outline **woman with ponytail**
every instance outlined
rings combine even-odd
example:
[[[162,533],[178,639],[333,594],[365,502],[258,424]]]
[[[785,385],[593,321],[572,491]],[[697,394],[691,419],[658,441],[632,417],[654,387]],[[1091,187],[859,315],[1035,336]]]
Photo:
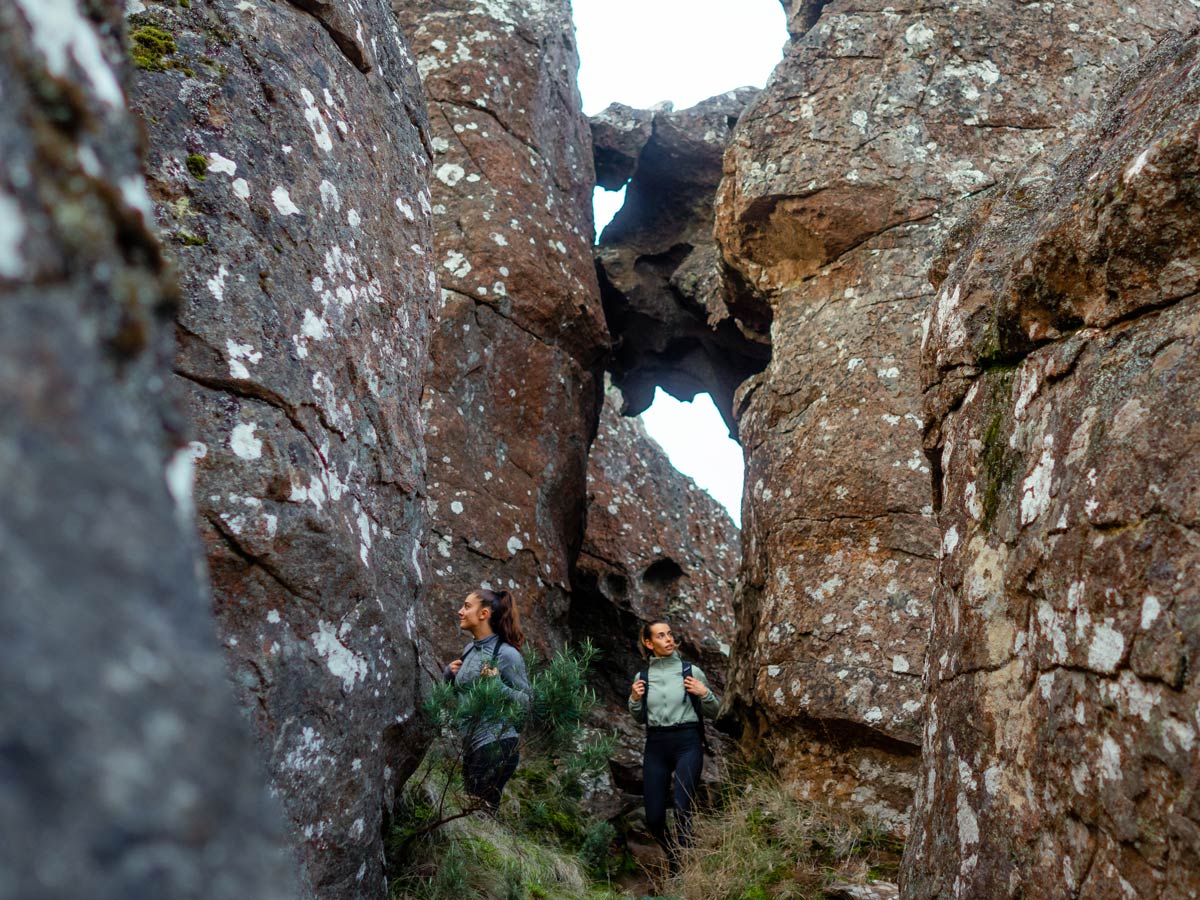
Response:
[[[669,870],[672,875],[678,872],[678,849],[692,846],[692,809],[703,766],[705,746],[703,716],[714,716],[721,705],[700,667],[680,659],[669,624],[658,619],[645,624],[641,631],[639,649],[647,663],[632,682],[627,708],[647,730],[643,763],[644,799],[647,828],[667,854]],[[668,833],[666,822],[668,796],[672,796],[675,810],[675,834]]]
[[[500,678],[502,691],[524,706],[528,706],[530,697],[527,672],[520,652],[524,639],[512,595],[507,591],[481,589],[469,593],[458,611],[459,627],[473,637],[460,658],[450,663],[445,670],[446,679],[458,685],[467,685],[480,678]],[[503,789],[518,765],[518,731],[512,722],[482,722],[466,738],[464,765],[464,782],[467,793],[493,811],[497,810]]]

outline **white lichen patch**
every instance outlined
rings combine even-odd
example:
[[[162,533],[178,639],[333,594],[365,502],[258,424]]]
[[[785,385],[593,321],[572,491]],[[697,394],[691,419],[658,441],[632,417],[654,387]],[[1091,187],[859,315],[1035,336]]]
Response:
[[[228,272],[224,266],[220,265],[216,274],[207,280],[206,285],[214,298],[219,302],[223,302],[225,284]]]
[[[1044,448],[1037,464],[1023,482],[1020,510],[1022,525],[1032,524],[1045,510],[1050,502],[1051,481],[1055,465],[1052,449],[1053,438],[1048,434],[1044,439]]]
[[[462,180],[466,173],[462,167],[456,164],[450,163],[446,163],[435,169],[435,177],[448,186],[452,187]]]
[[[261,361],[262,357],[261,351],[256,351],[251,344],[240,344],[231,339],[227,339],[226,347],[229,358],[229,369],[231,377],[241,379],[248,379],[250,374],[247,364],[254,365]]]
[[[313,133],[314,139],[319,148],[326,152],[331,151],[333,146],[332,140],[324,114],[316,104],[316,100],[312,92],[305,88],[300,91],[306,107],[304,114],[306,121]]]
[[[231,185],[232,191],[236,197],[243,200],[247,200],[250,196],[250,189],[248,183],[245,178],[235,178]]]
[[[339,630],[331,623],[322,620],[318,621],[318,631],[310,635],[310,639],[319,656],[325,658],[328,671],[343,682],[343,689],[348,692],[352,690],[357,682],[366,678],[368,668],[366,660],[349,649],[343,642],[350,629],[349,623],[344,623]]]
[[[262,441],[254,436],[257,425],[256,423],[239,423],[232,431],[229,442],[231,450],[240,458],[248,460],[259,459],[262,454]]]
[[[290,197],[288,190],[282,186],[276,186],[271,195],[273,203],[280,214],[284,216],[299,215],[300,211],[293,202]]]
[[[464,278],[471,272],[472,268],[470,263],[463,254],[457,251],[451,250],[447,254],[442,266],[453,275],[460,278]]]
[[[214,151],[210,151],[207,155],[208,162],[207,169],[207,173],[215,173],[226,174],[232,177],[236,174],[237,164],[233,161]]]
[[[1100,673],[1114,673],[1123,656],[1125,648],[1125,637],[1113,627],[1113,619],[1106,619],[1103,623],[1096,625],[1088,651],[1088,667]]]
[[[956,527],[952,525],[947,530],[943,537],[941,549],[943,557],[951,555],[957,547],[959,543],[959,535]]]
[[[311,727],[305,726],[302,731],[298,741],[291,751],[284,757],[284,766],[294,771],[303,772],[311,769],[328,758],[328,754],[323,752],[324,742],[323,738]]]
[[[1158,618],[1161,611],[1161,605],[1157,597],[1153,595],[1148,595],[1144,598],[1141,611],[1140,622],[1140,627],[1144,630],[1149,629]]]
[[[1100,757],[1097,768],[1102,779],[1113,782],[1122,780],[1121,755],[1121,748],[1111,736],[1106,735],[1102,743]]]

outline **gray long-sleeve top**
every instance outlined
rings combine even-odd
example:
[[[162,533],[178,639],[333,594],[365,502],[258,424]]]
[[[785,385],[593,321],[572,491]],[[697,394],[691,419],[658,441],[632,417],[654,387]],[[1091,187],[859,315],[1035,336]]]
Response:
[[[645,699],[649,702],[646,725],[653,727],[675,726],[698,721],[695,710],[683,686],[682,660],[678,653],[665,657],[651,657],[646,668],[648,684]],[[720,709],[720,701],[710,687],[707,695],[700,700],[702,713],[712,718]],[[644,700],[633,700],[631,696],[628,701],[628,709],[635,717],[640,715]],[[692,664],[692,676],[708,687],[707,678],[699,666]]]
[[[527,708],[530,702],[530,687],[524,661],[519,651],[510,644],[501,643],[498,635],[494,634],[485,638],[473,641],[465,647],[462,656],[463,663],[456,675],[450,676],[456,685],[468,685],[480,677],[481,668],[485,665],[495,665],[498,671],[502,689],[508,696]],[[484,722],[468,735],[465,742],[468,749],[476,750],[494,741],[518,737],[518,731],[512,724],[500,722]]]

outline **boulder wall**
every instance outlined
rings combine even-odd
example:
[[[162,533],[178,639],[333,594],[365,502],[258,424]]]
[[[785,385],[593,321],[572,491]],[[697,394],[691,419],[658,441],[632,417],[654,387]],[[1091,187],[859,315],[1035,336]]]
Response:
[[[174,369],[186,388],[197,477],[196,508],[211,572],[215,609],[234,677],[290,822],[312,895],[331,899],[385,896],[381,832],[393,795],[419,753],[420,649],[417,612],[430,575],[422,543],[428,526],[424,492],[425,453],[419,405],[436,289],[428,176],[430,136],[414,59],[385,0],[356,0],[346,5],[213,1],[186,5],[131,2],[126,9],[138,75],[133,100],[149,134],[148,175],[160,232],[179,271],[183,295],[176,321],[179,346]]]

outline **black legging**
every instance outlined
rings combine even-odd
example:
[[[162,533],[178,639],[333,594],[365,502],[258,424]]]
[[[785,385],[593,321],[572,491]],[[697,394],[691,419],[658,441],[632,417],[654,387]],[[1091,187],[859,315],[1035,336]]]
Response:
[[[704,754],[701,733],[697,724],[674,728],[648,728],[643,765],[645,813],[647,827],[653,837],[667,852],[670,859],[674,861],[676,847],[690,847],[692,842],[692,809],[704,762]],[[676,812],[676,825],[674,839],[666,832],[666,812],[672,773],[674,773],[674,805]]]
[[[468,751],[464,760],[464,785],[469,796],[481,800],[488,809],[495,811],[499,806],[500,797],[507,782],[514,773],[519,761],[518,738],[513,737],[490,742],[477,749]]]

